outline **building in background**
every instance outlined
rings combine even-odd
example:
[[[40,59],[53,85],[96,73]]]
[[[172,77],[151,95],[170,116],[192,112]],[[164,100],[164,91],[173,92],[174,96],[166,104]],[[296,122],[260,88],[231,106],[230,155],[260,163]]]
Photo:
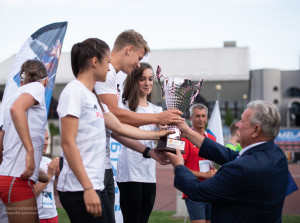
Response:
[[[196,98],[196,102],[204,103],[212,112],[215,101],[218,99],[222,117],[224,117],[227,110],[231,111],[235,119],[238,119],[244,107],[245,99],[243,99],[249,95],[249,47],[237,47],[235,42],[224,42],[224,48],[218,48],[187,49],[161,50],[152,50],[149,55],[145,60],[153,66],[155,72],[157,65],[160,65],[163,74],[168,77],[177,76],[190,79],[196,82],[203,78],[204,80],[203,89],[200,93],[199,97]],[[161,102],[159,95],[154,98],[158,99],[157,103]],[[155,91],[160,93],[160,90]]]
[[[281,123],[282,127],[280,131],[279,135],[275,141],[285,152],[288,160],[296,162],[300,161],[300,70],[290,71],[283,71],[276,69],[262,69],[258,70],[254,70],[250,72],[250,100],[259,99],[271,102],[277,105],[280,111],[281,117]]]
[[[282,126],[289,128],[292,127],[296,127],[300,128],[300,70],[290,71],[283,71],[275,69],[262,69],[260,70],[254,70],[250,72],[250,78],[251,100],[258,99],[269,101],[277,105],[280,111],[282,120]]]
[[[236,120],[244,108],[245,100],[249,94],[249,47],[237,47],[235,42],[224,42],[224,48],[190,49],[166,50],[152,50],[148,56],[144,60],[153,66],[155,72],[157,65],[161,66],[163,74],[170,77],[177,76],[190,79],[196,82],[203,78],[204,80],[203,89],[200,94],[196,99],[196,102],[201,102],[207,105],[212,112],[215,101],[218,99],[222,116],[225,115],[226,110],[231,110]],[[58,67],[55,88],[53,91],[53,96],[49,116],[50,119],[57,119],[56,108],[59,96],[66,83],[74,79],[71,67],[70,53],[62,53]],[[0,63],[0,98],[4,89],[8,73],[15,57],[13,56]],[[154,92],[154,103],[163,104],[160,88],[156,82]]]

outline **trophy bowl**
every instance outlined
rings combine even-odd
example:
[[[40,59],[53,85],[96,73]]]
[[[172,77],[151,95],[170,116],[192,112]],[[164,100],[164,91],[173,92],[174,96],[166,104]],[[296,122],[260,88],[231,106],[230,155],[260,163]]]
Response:
[[[162,97],[164,97],[166,106],[168,110],[171,109],[177,109],[184,112],[188,105],[192,105],[196,96],[197,96],[201,89],[202,89],[203,79],[196,84],[192,81],[184,78],[178,77],[170,77],[168,78],[161,73],[161,69],[159,65],[158,65],[156,74],[158,82],[161,87],[162,93]],[[176,124],[172,124],[167,126],[167,130],[171,130],[175,133],[170,134],[167,136],[161,138],[158,142],[157,146],[157,150],[161,150],[176,153],[176,149],[180,149],[181,153],[185,153],[185,142],[181,140],[181,133]],[[163,85],[161,84],[160,79],[163,75],[164,81]]]

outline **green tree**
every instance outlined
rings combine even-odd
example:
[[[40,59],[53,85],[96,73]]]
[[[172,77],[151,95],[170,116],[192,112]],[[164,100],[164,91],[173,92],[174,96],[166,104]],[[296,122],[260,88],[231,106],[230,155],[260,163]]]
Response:
[[[49,124],[49,128],[50,134],[51,142],[50,146],[51,152],[50,152],[52,156],[53,148],[53,137],[56,135],[60,134],[60,132],[59,127],[52,123]]]
[[[233,114],[232,114],[231,110],[227,109],[226,112],[224,119],[224,121],[225,125],[229,127],[233,122],[234,120]]]

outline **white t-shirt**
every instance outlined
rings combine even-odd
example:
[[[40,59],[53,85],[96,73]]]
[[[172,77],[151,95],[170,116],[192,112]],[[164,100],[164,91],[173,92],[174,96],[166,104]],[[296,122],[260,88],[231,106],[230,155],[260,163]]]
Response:
[[[109,64],[110,68],[110,70],[107,74],[106,81],[104,82],[96,82],[95,86],[95,90],[97,94],[97,95],[102,94],[113,94],[117,95],[119,107],[121,108],[123,107],[121,102],[123,91],[123,84],[124,80],[127,75],[122,72],[121,71],[117,74],[114,68],[111,64]],[[110,157],[110,139],[111,131],[108,129],[106,129],[106,144],[107,142],[106,149],[106,158],[105,169],[111,169],[112,167]]]
[[[117,86],[117,74],[114,68],[110,63],[109,65],[110,71],[107,73],[106,80],[105,82],[96,82],[95,86],[95,90],[98,95],[101,94],[117,94],[119,97]]]
[[[33,145],[34,151],[35,167],[34,174],[29,178],[35,182],[36,182],[38,178],[39,167],[45,138],[45,130],[47,119],[47,113],[45,103],[45,95],[44,97],[45,90],[44,86],[39,82],[35,82],[24,85],[18,88],[15,94],[11,99],[4,110],[4,118],[3,129],[5,132],[3,143],[4,145],[3,157],[3,161],[0,167],[0,175],[19,177],[24,172],[25,168],[25,161],[26,151],[12,121],[10,113],[10,109],[14,102],[21,94],[25,93],[29,94],[39,103],[30,107],[26,112],[31,140]]]
[[[58,215],[56,209],[54,194],[54,187],[53,183],[55,179],[55,176],[53,176],[50,181],[42,192],[36,199],[37,200],[37,204],[39,217],[41,219],[49,219],[54,217]],[[48,157],[42,156],[42,161],[41,159],[40,167],[43,171],[47,173],[48,169],[48,165],[50,164],[52,160]]]
[[[78,80],[73,80],[65,87],[60,96],[57,111],[60,119],[68,115],[74,116],[80,119],[79,120],[78,131],[76,137],[76,144],[79,150],[85,170],[92,183],[95,190],[103,190],[104,188],[105,154],[106,139],[105,132],[105,126],[103,114],[95,95],[90,91]],[[57,187],[59,191],[83,191],[83,187],[79,182],[69,166],[65,157],[64,158],[63,167],[59,176],[58,185]],[[102,103],[105,113],[109,111],[106,105]]]
[[[151,183],[155,183],[156,179],[155,160],[151,158],[144,158],[141,153],[137,152],[122,145],[121,153],[120,156],[117,167],[116,180],[118,182],[130,182],[128,181]],[[148,107],[144,107],[138,106],[136,113],[159,113],[163,111],[161,107],[152,104],[152,103],[148,102]],[[157,131],[158,129],[156,124],[146,125],[138,127],[144,130],[153,131]],[[138,140],[143,144],[151,148],[155,148],[155,140]],[[123,107],[129,110],[128,104]]]

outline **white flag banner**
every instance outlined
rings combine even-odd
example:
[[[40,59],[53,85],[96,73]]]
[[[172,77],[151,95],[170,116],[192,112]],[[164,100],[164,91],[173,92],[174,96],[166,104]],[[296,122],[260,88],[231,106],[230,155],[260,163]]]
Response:
[[[0,108],[0,127],[3,123],[3,109],[19,86],[21,81],[20,74],[21,65],[26,61],[30,59],[35,59],[43,62],[47,70],[49,79],[47,87],[45,91],[45,99],[47,111],[49,112],[49,109],[51,100],[52,92],[55,82],[56,72],[61,52],[63,42],[67,27],[67,22],[62,22],[58,23],[53,23],[43,27],[38,30],[31,35],[25,42],[15,57],[13,64],[8,75],[4,93],[2,100],[2,104]]]
[[[214,106],[213,111],[209,120],[207,130],[205,130],[216,137],[216,142],[217,142],[222,145],[224,145],[223,133],[221,116],[219,106],[218,101],[216,101]]]

